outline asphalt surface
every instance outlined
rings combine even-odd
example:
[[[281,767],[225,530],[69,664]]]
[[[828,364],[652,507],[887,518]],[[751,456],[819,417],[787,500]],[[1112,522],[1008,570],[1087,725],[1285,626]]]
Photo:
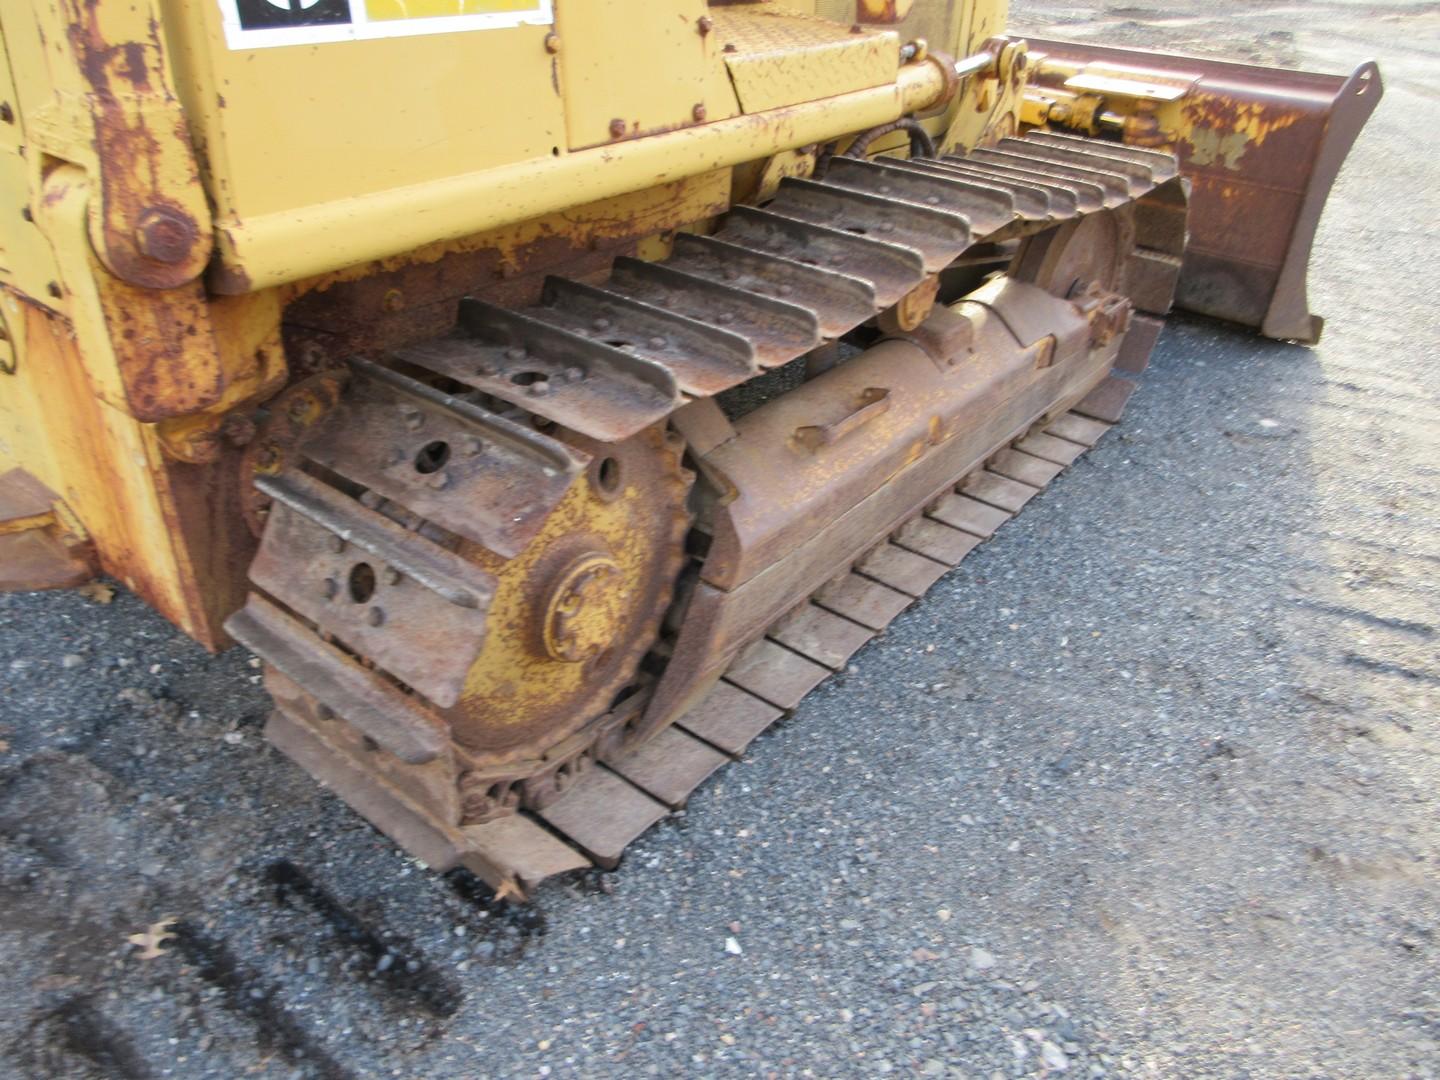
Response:
[[[620,871],[547,886],[529,909],[495,906],[473,882],[428,875],[259,738],[266,700],[243,651],[211,659],[122,590],[108,605],[74,594],[0,596],[0,949],[8,984],[0,1000],[0,1071],[27,1076],[411,1076],[847,1075],[1325,1077],[1440,1077],[1440,583],[1440,386],[1434,301],[1440,197],[1428,133],[1440,128],[1440,9],[1434,4],[1199,5],[1191,1],[1119,9],[1021,5],[1016,29],[1342,71],[1366,56],[1381,60],[1388,93],[1342,177],[1319,237],[1311,297],[1330,325],[1318,349],[1271,343],[1201,320],[1174,319],[1123,425],[833,679],[628,854]],[[175,934],[151,951],[129,939],[170,918]]]

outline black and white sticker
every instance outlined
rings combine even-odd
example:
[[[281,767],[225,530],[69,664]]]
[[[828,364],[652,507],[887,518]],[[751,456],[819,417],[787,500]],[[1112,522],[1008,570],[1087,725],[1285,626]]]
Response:
[[[298,45],[499,28],[553,22],[552,0],[219,0],[227,43],[232,50]]]

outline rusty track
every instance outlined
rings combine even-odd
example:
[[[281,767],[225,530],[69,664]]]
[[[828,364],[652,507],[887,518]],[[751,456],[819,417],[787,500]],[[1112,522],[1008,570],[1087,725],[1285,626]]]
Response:
[[[659,659],[679,648],[667,676],[637,673],[639,640],[653,637],[675,571],[658,562],[633,582],[665,589],[634,607],[631,643],[595,677],[608,694],[631,680],[621,703],[519,731],[502,753],[476,735],[464,701],[485,636],[528,634],[516,625],[490,626],[508,569],[529,559],[579,492],[604,495],[597,465],[611,447],[653,437],[672,413],[809,353],[870,319],[934,356],[958,318],[942,309],[919,325],[940,273],[976,246],[1033,236],[1018,261],[1035,297],[1070,295],[1077,249],[1055,241],[1102,212],[1126,211],[1114,282],[1122,308],[1105,292],[1071,297],[1063,333],[1025,305],[992,288],[972,295],[1042,369],[1064,356],[1112,357],[1122,371],[1142,368],[1173,291],[1184,241],[1184,194],[1170,156],[1049,135],[937,161],[836,162],[825,180],[787,180],[765,208],[736,207],[713,236],[682,235],[662,263],[619,260],[603,287],[552,278],[540,305],[516,311],[465,300],[454,334],[352,365],[349,389],[329,422],[260,485],[274,503],[252,579],[262,589],[228,625],[231,633],[267,661],[277,708],[266,734],[417,857],[440,869],[463,863],[508,897],[523,897],[544,877],[590,865],[613,866],[628,843],[668,813],[1010,517],[1115,422],[1134,384],[1098,369],[1072,397],[1044,400],[979,453],[980,468],[959,465],[880,535],[770,618],[721,641],[723,673],[695,670],[694,645],[661,642]],[[884,391],[865,391],[853,416],[795,431],[815,449],[837,441],[890,406]],[[566,662],[612,657],[569,623],[559,646],[546,622],[547,649]],[[353,551],[381,567],[388,592],[347,581]],[[720,569],[738,586],[765,564],[753,551]],[[684,524],[682,508],[672,500],[640,515]],[[439,445],[468,448],[465,462],[424,456]],[[643,544],[680,549],[665,525]],[[677,424],[702,456],[705,431]],[[407,431],[426,446],[402,453]],[[577,611],[567,592],[555,612]],[[554,430],[534,432],[531,416]]]
[[[448,838],[454,852],[432,843],[437,867],[461,861],[513,898],[524,897],[546,877],[591,866],[613,868],[629,843],[677,808],[718,768],[743,755],[752,741],[799,702],[996,531],[1109,430],[1114,412],[1113,388],[1104,384],[1077,408],[1026,434],[900,529],[897,533],[779,622],[737,660],[702,702],[639,748],[593,768],[555,802],[542,809],[456,829]],[[266,724],[266,736],[367,815],[386,822],[405,844],[404,820],[419,825],[425,812],[397,788],[382,789],[353,767],[349,769],[308,723],[278,709]],[[643,709],[644,695],[627,702],[614,718],[621,723]]]

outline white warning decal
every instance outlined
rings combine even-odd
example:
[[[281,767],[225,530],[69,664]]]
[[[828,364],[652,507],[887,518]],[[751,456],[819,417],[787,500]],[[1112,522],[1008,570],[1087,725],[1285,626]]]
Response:
[[[527,24],[547,24],[553,21],[551,0],[219,0],[227,42],[231,49],[249,49],[274,46],[297,45],[510,27]]]

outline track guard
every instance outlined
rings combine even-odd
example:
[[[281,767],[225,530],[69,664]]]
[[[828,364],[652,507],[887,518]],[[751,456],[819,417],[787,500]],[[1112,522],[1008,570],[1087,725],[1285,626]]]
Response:
[[[1188,243],[1176,297],[1178,307],[1256,328],[1265,336],[1314,344],[1319,339],[1324,320],[1309,311],[1305,282],[1310,253],[1324,204],[1349,150],[1383,94],[1379,68],[1367,61],[1343,77],[1085,44],[1030,39],[1031,55],[1039,60],[1031,97],[1042,102],[1047,93],[1100,95],[1103,107],[1082,113],[1101,127],[1122,125],[1126,142],[1174,151],[1192,185]]]

